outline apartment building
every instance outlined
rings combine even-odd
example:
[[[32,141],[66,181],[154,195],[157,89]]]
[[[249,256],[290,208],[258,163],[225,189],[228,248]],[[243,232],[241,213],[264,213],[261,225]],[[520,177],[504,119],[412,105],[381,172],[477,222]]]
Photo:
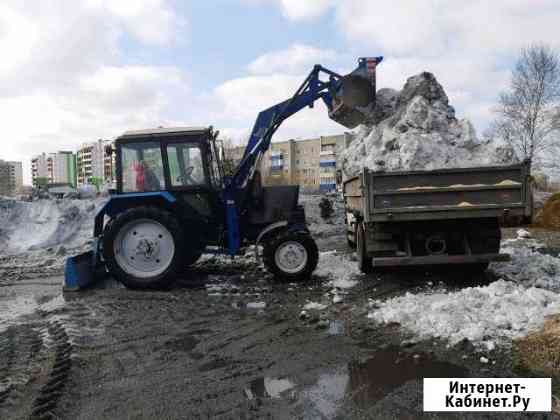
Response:
[[[260,168],[264,185],[288,185],[298,184],[303,189],[313,191],[334,191],[337,187],[337,172],[340,168],[341,163],[337,156],[349,145],[353,138],[351,133],[345,133],[340,135],[322,136],[318,138],[299,140],[291,140],[272,143],[270,148],[263,157]],[[244,146],[232,148],[228,155],[238,163],[244,151]]]
[[[51,183],[64,184],[68,184],[76,188],[76,155],[70,151],[60,151],[55,153],[50,154],[50,170],[52,174]]]
[[[107,156],[105,152],[106,147],[113,143],[109,140],[101,140],[85,143],[81,145],[77,152],[77,179],[78,185],[90,184],[99,182],[104,183],[112,183],[114,180],[114,156]]]
[[[22,163],[14,161],[6,161],[0,160],[0,195],[8,195],[8,196],[20,193],[23,186],[23,178]]]
[[[50,173],[49,174],[49,170],[48,159],[47,154],[41,152],[41,154],[34,156],[31,161],[32,179],[32,183],[35,187],[37,184],[37,179],[42,178],[47,179],[47,183],[52,177]]]
[[[46,179],[48,184],[68,184],[74,187],[76,186],[76,157],[74,153],[69,151],[61,151],[53,153],[42,153],[33,157],[31,163],[33,185],[37,185],[37,179],[39,178]]]

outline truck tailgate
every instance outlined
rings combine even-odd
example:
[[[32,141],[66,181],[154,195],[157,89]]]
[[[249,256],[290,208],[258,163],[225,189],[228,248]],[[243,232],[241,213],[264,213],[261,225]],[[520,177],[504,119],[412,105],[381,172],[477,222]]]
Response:
[[[359,179],[349,180],[345,186],[345,195],[348,203],[347,207],[361,207],[365,221],[420,220],[451,218],[493,217],[505,215],[510,216],[529,216],[531,212],[530,188],[528,182],[528,168],[526,164],[516,164],[511,166],[452,169],[426,171],[372,172],[365,168]]]

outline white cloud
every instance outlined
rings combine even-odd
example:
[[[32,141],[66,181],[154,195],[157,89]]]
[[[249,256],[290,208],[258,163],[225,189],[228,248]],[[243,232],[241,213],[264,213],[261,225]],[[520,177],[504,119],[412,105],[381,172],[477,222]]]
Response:
[[[321,16],[335,4],[336,4],[336,0],[241,0],[245,3],[252,4],[263,4],[270,3],[276,5],[281,11],[284,16],[289,19],[294,21],[307,20],[312,20]]]
[[[390,2],[368,2],[360,0],[346,0],[337,3],[336,10],[337,21],[341,32],[351,42],[359,45],[381,50],[393,56],[436,57],[443,55],[458,54],[470,55],[471,60],[486,60],[485,54],[502,55],[513,53],[528,43],[539,41],[559,43],[556,26],[560,9],[560,4],[555,0],[499,0],[493,1],[479,0],[451,3],[444,0],[427,0],[423,2],[415,2],[407,0],[394,0]]]
[[[335,2],[335,0],[279,0],[283,12],[289,19],[296,20],[301,20],[317,18],[326,12]]]
[[[277,73],[269,75],[250,76],[230,80],[218,86],[214,91],[215,101],[215,108],[224,110],[221,114],[216,116],[218,120],[230,125],[225,131],[230,135],[240,134],[247,138],[248,133],[257,117],[258,113],[278,103],[290,98],[305,78],[306,74],[290,75]],[[296,138],[329,134],[340,133],[346,130],[343,126],[333,122],[328,118],[326,106],[321,101],[317,101],[314,108],[307,108],[299,112],[284,122],[274,137],[275,140],[284,140],[288,138]]]
[[[150,44],[158,44],[163,45],[176,38],[183,32],[177,30],[186,25],[186,21],[182,18],[178,17],[164,0],[143,0],[125,1],[103,0],[90,0],[90,4],[94,6],[105,8],[113,15],[119,18],[125,26],[126,30],[141,41]]]
[[[305,72],[309,72],[315,64],[327,64],[336,60],[340,56],[334,50],[328,49],[321,49],[308,45],[296,43],[286,49],[267,53],[260,56],[250,63],[248,67],[249,72],[253,74],[269,74],[279,72],[286,74],[301,74]]]
[[[145,47],[171,45],[184,29],[184,19],[177,17],[166,0],[141,0],[133,2],[114,2],[103,0],[87,0],[51,4],[46,2],[21,2],[14,0],[6,0],[0,7],[0,53],[4,58],[0,64],[0,113],[3,122],[2,159],[23,160],[25,181],[29,183],[29,160],[32,154],[67,149],[74,150],[82,142],[104,137],[112,137],[129,128],[164,125],[177,114],[175,105],[189,95],[189,78],[180,70],[174,67],[153,65],[130,65],[124,63],[123,39],[129,44],[133,39]]]

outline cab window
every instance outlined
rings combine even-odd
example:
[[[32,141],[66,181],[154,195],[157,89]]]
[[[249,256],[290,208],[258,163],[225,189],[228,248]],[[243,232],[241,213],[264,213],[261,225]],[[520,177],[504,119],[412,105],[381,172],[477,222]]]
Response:
[[[138,143],[130,143],[122,145],[121,150],[122,186],[123,192],[138,192],[159,191],[165,189],[165,184],[163,172],[163,164],[161,151],[159,143],[153,142],[140,142]]]
[[[167,152],[171,184],[174,187],[184,187],[205,185],[206,181],[202,159],[202,155],[199,145],[192,143],[171,143],[167,145]]]

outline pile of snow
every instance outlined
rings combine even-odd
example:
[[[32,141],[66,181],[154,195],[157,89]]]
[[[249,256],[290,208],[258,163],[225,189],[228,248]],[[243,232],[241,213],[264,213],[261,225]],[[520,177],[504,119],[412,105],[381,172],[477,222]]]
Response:
[[[457,120],[454,111],[443,88],[431,73],[425,72],[409,78],[400,92],[390,89],[380,89],[377,94],[377,105],[367,124],[359,127],[356,138],[343,153],[343,170],[347,177],[356,175],[364,166],[374,170],[415,170],[509,164],[515,162],[515,154],[512,147],[500,140],[479,139],[471,122],[465,119]]]
[[[81,247],[92,237],[95,213],[105,201],[104,199],[88,200],[65,200],[38,200],[31,202],[25,202],[14,200],[0,200],[0,253],[11,254],[61,245],[67,248]]]
[[[310,301],[304,305],[303,308],[305,310],[319,310],[319,311],[323,310],[327,308],[327,305],[315,302]]]
[[[483,345],[492,350],[496,342],[504,343],[509,340],[522,337],[542,327],[546,316],[560,312],[560,259],[537,252],[539,245],[536,240],[519,238],[503,242],[501,251],[511,254],[512,260],[506,263],[492,264],[493,271],[503,278],[488,286],[469,288],[449,293],[444,290],[432,292],[411,293],[384,301],[373,301],[372,306],[376,307],[367,315],[370,319],[383,323],[397,322],[420,339],[435,337],[448,339],[452,345],[466,338],[476,345]]]
[[[299,203],[304,206],[308,227],[314,237],[325,237],[337,235],[344,235],[346,230],[344,222],[345,213],[343,200],[341,194],[332,194],[326,197],[332,202],[334,212],[332,216],[326,220],[321,217],[319,204],[321,200],[326,195],[320,195],[300,194]]]
[[[523,337],[528,333],[542,327],[545,316],[560,312],[560,295],[556,293],[534,287],[527,288],[503,280],[499,280],[486,287],[467,288],[453,293],[421,293],[416,295],[411,293],[379,303],[379,307],[367,316],[373,320],[384,323],[397,322],[421,339],[435,337],[448,339],[451,344],[455,344],[466,338],[473,343],[485,345],[489,349],[493,349],[495,339],[513,339]]]
[[[336,251],[329,251],[327,252],[321,252],[319,256],[319,262],[315,274],[322,277],[330,278],[329,285],[335,288],[342,289],[348,289],[357,285],[359,277],[363,274],[359,270],[357,262],[351,260],[349,255],[345,254],[341,254]]]
[[[537,251],[537,249],[544,246],[538,242],[530,239],[515,239],[503,241],[501,248],[501,252],[509,254],[513,257],[509,263],[492,264],[492,270],[499,276],[513,281],[517,284],[527,287],[537,287],[560,293],[560,259]]]

